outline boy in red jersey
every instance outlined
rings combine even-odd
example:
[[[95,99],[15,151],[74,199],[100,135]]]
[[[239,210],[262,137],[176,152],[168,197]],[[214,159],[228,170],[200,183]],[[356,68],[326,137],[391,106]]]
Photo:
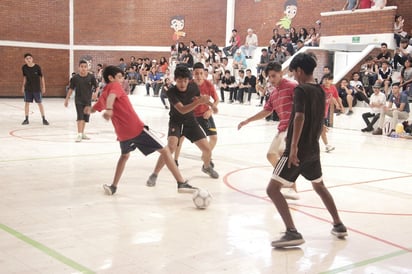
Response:
[[[119,181],[123,172],[131,151],[133,151],[137,148],[145,155],[149,155],[155,151],[159,152],[165,163],[177,181],[178,193],[192,193],[196,189],[187,183],[183,178],[175,163],[167,146],[163,146],[160,141],[144,124],[140,119],[134,110],[127,95],[122,88],[121,83],[123,79],[123,73],[120,68],[113,66],[107,66],[103,72],[103,78],[107,84],[104,89],[96,104],[92,106],[92,111],[104,111],[103,116],[106,120],[111,120],[121,147],[121,155],[118,161],[113,181],[111,185],[103,185],[106,195],[112,195],[116,192]]]

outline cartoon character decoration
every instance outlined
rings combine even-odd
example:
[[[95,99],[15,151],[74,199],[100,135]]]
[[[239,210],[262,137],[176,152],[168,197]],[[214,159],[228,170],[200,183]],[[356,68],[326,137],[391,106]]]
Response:
[[[175,41],[179,40],[180,37],[185,37],[186,33],[182,31],[184,27],[184,17],[182,16],[173,16],[170,21],[170,27],[175,31],[173,35],[173,40]]]
[[[285,16],[276,23],[277,26],[282,29],[282,28],[286,30],[287,31],[291,28],[292,20],[296,15],[297,13],[297,0],[286,0],[285,4],[284,5],[284,14]]]

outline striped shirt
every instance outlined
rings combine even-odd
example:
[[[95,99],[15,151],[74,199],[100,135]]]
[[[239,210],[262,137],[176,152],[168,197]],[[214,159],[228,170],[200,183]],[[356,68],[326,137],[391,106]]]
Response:
[[[294,89],[298,84],[294,82],[283,78],[277,87],[272,86],[268,87],[270,94],[270,96],[264,107],[265,110],[270,111],[275,111],[278,116],[280,121],[278,125],[278,132],[287,131],[289,121],[292,110],[293,102]]]

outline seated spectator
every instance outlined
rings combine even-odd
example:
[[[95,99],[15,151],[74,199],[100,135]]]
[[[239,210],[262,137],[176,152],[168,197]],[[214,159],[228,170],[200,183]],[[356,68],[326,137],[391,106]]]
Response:
[[[234,76],[232,76],[230,70],[225,70],[224,76],[222,77],[221,82],[220,88],[221,98],[221,102],[224,102],[224,92],[227,91],[229,92],[229,103],[233,103],[233,102],[236,98],[236,81]]]
[[[342,10],[351,10],[353,11],[357,9],[359,5],[359,0],[346,0],[346,1],[344,5]]]
[[[241,44],[240,36],[238,34],[236,29],[234,29],[233,28],[231,37],[229,41],[229,46],[223,48],[223,53],[224,51],[225,56],[234,56],[237,50],[240,48]]]
[[[353,88],[349,84],[348,80],[344,78],[341,82],[340,86],[338,89],[339,96],[342,100],[342,103],[344,107],[348,107],[348,110],[347,115],[349,115],[353,114],[353,106],[355,106],[357,102],[355,97],[354,96],[355,92]]]
[[[392,84],[392,92],[390,96],[388,101],[388,105],[382,108],[380,113],[379,124],[378,128],[371,133],[374,135],[383,135],[383,128],[385,121],[385,115],[392,117],[390,124],[389,131],[389,135],[395,129],[396,125],[399,121],[399,120],[403,121],[408,119],[410,110],[409,107],[408,97],[405,91],[401,93],[399,83]]]
[[[286,55],[292,56],[295,52],[294,48],[292,44],[288,39],[287,36],[282,36],[281,44],[282,48],[286,56],[288,56]],[[287,53],[285,51],[286,49]]]
[[[302,40],[303,42],[306,41],[308,34],[307,30],[305,29],[307,28],[300,28],[298,35],[298,40]]]
[[[134,90],[138,83],[138,79],[140,78],[139,74],[136,72],[135,67],[136,66],[131,66],[125,75],[126,76],[125,78],[129,81],[127,81],[130,87],[128,89],[130,92],[130,94],[133,94]]]
[[[286,55],[285,53],[286,49],[282,48],[282,46],[281,45],[277,45],[275,51],[271,54],[270,59],[271,60],[274,62],[276,62],[282,64],[286,61]]]
[[[371,8],[372,4],[372,0],[360,0],[359,3],[358,9],[367,9]]]
[[[320,36],[316,31],[317,30],[313,27],[309,29],[309,32],[307,37],[304,43],[307,46],[312,46],[317,47],[319,46],[319,42]]]
[[[161,57],[159,61],[158,71],[161,75],[162,76],[166,73],[166,69],[167,70],[169,66],[168,62],[165,57]]]
[[[247,31],[247,35],[245,40],[245,44],[240,47],[241,50],[244,56],[248,59],[249,59],[253,58],[255,49],[258,47],[258,38],[256,34],[254,33],[253,29],[249,28]]]
[[[366,124],[365,128],[361,129],[362,132],[369,132],[373,131],[373,127],[374,125],[378,120],[379,119],[381,110],[383,109],[386,103],[386,98],[385,94],[381,92],[381,87],[378,83],[373,86],[373,93],[370,98],[369,107],[370,105],[371,110],[362,114],[362,117]],[[369,118],[372,118],[372,121],[369,120]]]
[[[394,55],[393,62],[393,66],[396,71],[398,69],[398,65],[404,66],[404,64],[408,56],[412,56],[412,46],[408,44],[408,39],[404,38],[402,38],[400,42],[400,46],[397,50]]]
[[[369,95],[373,93],[371,88],[375,83],[377,81],[378,77],[379,68],[374,59],[372,56],[368,56],[365,60],[365,61],[366,62],[361,65],[360,74],[362,78],[362,83],[366,90]]]
[[[299,39],[296,44],[296,51],[298,51],[302,48],[304,47],[304,41],[303,41]]]
[[[264,47],[261,51],[260,61],[257,65],[257,75],[260,75],[261,71],[265,69],[268,64],[270,60],[270,56],[268,54],[268,50],[265,48]]]
[[[383,9],[387,4],[387,0],[372,0],[373,4],[372,2],[372,8],[377,9]]]
[[[182,53],[179,59],[179,64],[185,66],[189,68],[193,68],[194,60],[193,55],[192,55],[187,47],[186,47],[182,49]]]
[[[289,31],[289,36],[290,42],[294,45],[296,45],[299,39],[298,35],[295,28],[293,27],[291,27]]]
[[[269,42],[269,48],[268,46],[269,53],[273,53],[276,47],[276,46],[281,44],[281,39],[282,37],[279,32],[277,28],[274,28],[272,31],[272,38]]]
[[[206,40],[208,50],[210,51],[212,49],[216,54],[219,50],[219,47],[215,44],[213,43],[211,39],[207,39],[207,42]]]
[[[390,52],[388,50],[388,45],[385,43],[381,43],[381,51],[377,56],[375,61],[380,63],[384,61],[390,62],[392,57]]]
[[[388,61],[383,61],[381,67],[379,68],[378,77],[377,83],[381,84],[384,88],[385,95],[388,96],[389,88],[390,83],[391,85],[392,79],[391,80],[392,73],[392,69]]]
[[[127,74],[124,74],[124,78],[122,84],[121,82],[122,86],[122,87],[126,94],[130,94],[130,87],[128,78]]]
[[[403,89],[408,95],[410,98],[412,95],[412,56],[409,56],[405,62],[404,65],[404,67],[401,72],[401,86]]]
[[[403,30],[404,24],[404,18],[400,15],[395,15],[394,30],[394,37],[398,48],[399,46],[400,48],[400,42],[402,38],[407,38],[407,32]]]
[[[349,83],[350,86],[354,88],[355,94],[354,93],[355,98],[359,101],[363,101],[368,104],[369,104],[369,99],[365,89],[363,86],[362,82],[360,80],[360,74],[357,72],[353,72],[352,76],[352,80]]]
[[[247,62],[245,57],[242,53],[240,49],[238,49],[233,59],[233,68],[236,69],[246,69],[247,67]]]
[[[320,84],[324,84],[324,80],[326,76],[327,76],[331,77],[332,75],[332,73],[330,67],[327,65],[326,64],[323,68],[323,75],[319,83]]]
[[[157,97],[158,95],[159,97],[159,92],[163,82],[162,77],[157,70],[157,68],[156,66],[152,66],[150,71],[148,74],[146,84],[146,92],[147,90],[146,96],[150,96],[150,88],[154,89],[153,90],[153,96]]]

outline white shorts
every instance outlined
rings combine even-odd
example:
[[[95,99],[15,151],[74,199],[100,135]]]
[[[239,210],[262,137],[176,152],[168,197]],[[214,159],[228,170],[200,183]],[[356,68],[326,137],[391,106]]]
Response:
[[[286,144],[285,141],[287,131],[286,130],[282,132],[279,132],[274,138],[269,148],[268,153],[269,154],[276,154],[280,157],[283,153],[285,149]]]

